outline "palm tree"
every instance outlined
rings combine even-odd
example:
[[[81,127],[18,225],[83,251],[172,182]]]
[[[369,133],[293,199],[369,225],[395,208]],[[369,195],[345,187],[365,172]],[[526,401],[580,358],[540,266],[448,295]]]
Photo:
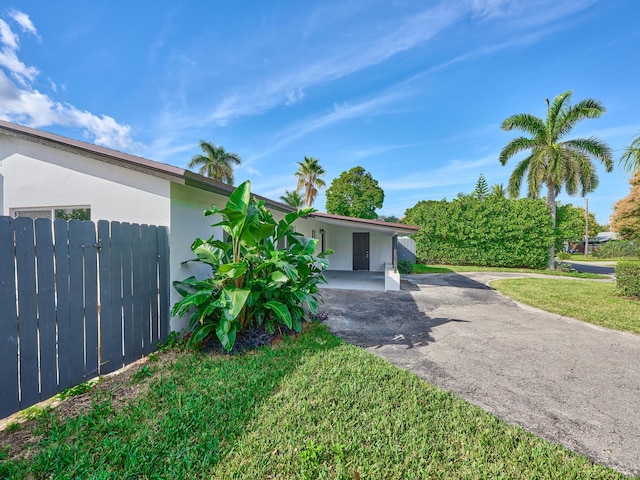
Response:
[[[279,197],[282,202],[287,205],[293,208],[300,209],[304,204],[304,200],[296,190],[292,191],[286,190],[285,191],[284,195]]]
[[[551,102],[546,98],[548,110],[546,120],[527,114],[517,114],[508,118],[501,124],[501,128],[506,131],[517,129],[531,135],[518,137],[510,141],[501,151],[499,157],[500,162],[503,166],[515,155],[524,151],[529,151],[529,155],[518,163],[510,177],[507,190],[510,198],[518,198],[523,179],[526,175],[529,198],[538,198],[542,185],[546,186],[547,192],[546,200],[554,227],[556,222],[556,198],[564,185],[568,195],[574,195],[579,192],[583,196],[595,190],[598,184],[598,177],[592,159],[602,162],[607,172],[612,171],[613,163],[609,146],[595,137],[564,140],[576,123],[583,120],[600,117],[607,109],[598,101],[593,99],[585,99],[572,106],[570,102],[573,92],[569,90],[559,95]],[[549,266],[553,269],[555,253],[551,244]]]
[[[228,152],[221,146],[215,146],[215,144],[201,140],[199,143],[204,155],[200,154],[193,156],[187,168],[195,168],[200,167],[198,174],[232,185],[234,181],[233,166],[241,164],[241,159],[237,154]]]
[[[299,168],[295,175],[297,178],[297,192],[304,191],[305,195],[305,203],[307,207],[311,207],[318,193],[318,189],[323,187],[326,185],[324,181],[321,177],[325,174],[325,171],[319,163],[319,159],[305,156],[303,162],[298,162]]]
[[[629,147],[625,151],[620,160],[620,163],[627,172],[631,174],[640,171],[640,133],[635,139],[634,139]]]
[[[507,194],[507,193],[503,185],[504,184],[499,184],[497,183],[493,185],[492,186],[490,190],[490,195],[494,197],[506,198]]]

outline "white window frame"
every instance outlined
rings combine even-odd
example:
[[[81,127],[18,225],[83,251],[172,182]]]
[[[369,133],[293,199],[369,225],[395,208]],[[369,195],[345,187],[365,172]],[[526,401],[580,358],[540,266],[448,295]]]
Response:
[[[22,207],[10,208],[9,211],[11,217],[15,218],[19,217],[21,212],[34,212],[49,211],[50,214],[49,217],[37,217],[40,218],[47,218],[52,221],[57,218],[55,215],[55,210],[65,210],[84,209],[89,210],[89,219],[91,219],[91,205],[68,205],[66,206],[50,206],[28,207]]]

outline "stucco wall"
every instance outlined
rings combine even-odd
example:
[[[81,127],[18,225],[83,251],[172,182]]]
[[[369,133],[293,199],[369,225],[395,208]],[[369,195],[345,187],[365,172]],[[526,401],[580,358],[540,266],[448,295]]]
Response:
[[[1,215],[9,215],[12,208],[23,208],[91,206],[91,220],[114,220],[126,222],[169,226],[170,189],[168,180],[135,171],[21,139],[0,135],[0,167]]]
[[[353,270],[353,233],[367,233],[366,229],[354,227],[340,226],[324,223],[311,219],[301,219],[296,222],[296,230],[306,236],[310,237],[313,229],[316,233],[316,238],[321,239],[320,228],[325,230],[325,249],[332,249],[336,252],[328,257],[330,270]],[[385,234],[378,232],[370,231],[370,271],[384,272],[385,263],[392,262],[392,234]],[[321,246],[318,242],[318,251]]]
[[[192,187],[173,183],[171,187],[171,207],[170,212],[171,220],[170,239],[171,261],[170,267],[172,280],[182,280],[193,275],[202,280],[212,273],[208,265],[197,262],[182,263],[196,257],[189,247],[198,236],[205,240],[213,235],[221,240],[223,232],[222,227],[211,228],[211,225],[219,222],[220,216],[204,217],[204,210],[210,208],[212,204],[222,208],[226,203],[228,198]],[[179,330],[187,327],[187,320],[174,317],[171,321],[171,330]],[[172,286],[171,291],[171,306],[182,298]]]

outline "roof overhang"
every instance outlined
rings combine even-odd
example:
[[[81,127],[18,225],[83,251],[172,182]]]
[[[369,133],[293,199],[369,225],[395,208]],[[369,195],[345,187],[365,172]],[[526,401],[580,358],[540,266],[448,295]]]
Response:
[[[358,218],[335,215],[322,212],[314,212],[307,216],[321,223],[344,227],[349,227],[382,233],[389,235],[396,235],[403,236],[417,233],[421,227],[408,225]]]
[[[0,120],[0,133],[13,137],[26,140],[100,161],[168,180],[172,182],[227,196],[231,194],[235,187],[181,168],[103,147],[69,138],[32,128]],[[254,196],[263,201],[270,207],[287,213],[295,210],[288,206],[259,195]]]

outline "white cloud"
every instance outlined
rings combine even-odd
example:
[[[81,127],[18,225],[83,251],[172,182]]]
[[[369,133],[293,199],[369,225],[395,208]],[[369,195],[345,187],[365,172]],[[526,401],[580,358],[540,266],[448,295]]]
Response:
[[[262,176],[263,175],[262,172],[250,166],[245,166],[240,168],[244,168],[249,174],[254,175]]]
[[[19,48],[18,39],[17,35],[15,35],[9,26],[4,20],[0,19],[0,41],[8,48],[12,50],[16,50]]]
[[[19,24],[22,30],[35,36],[40,39],[36,29],[29,16],[23,12],[13,9],[9,11],[9,15]]]
[[[17,56],[20,45],[19,39],[4,19],[0,19],[0,42],[2,46],[0,50],[0,119],[20,123],[37,128],[52,125],[59,125],[80,128],[89,141],[105,146],[122,150],[132,150],[141,147],[131,139],[131,127],[118,122],[110,116],[93,114],[89,112],[80,110],[71,105],[58,102],[33,87],[32,83],[40,73],[34,66],[27,66]],[[8,13],[18,24],[23,31],[39,38],[36,30],[28,15],[16,10],[12,10]],[[54,80],[49,79],[53,91],[56,91]],[[8,77],[7,73],[13,77],[18,84]]]
[[[242,91],[228,96],[217,105],[209,116],[209,120],[224,125],[231,119],[242,116],[257,114],[281,104],[288,105],[302,100],[302,92],[308,88],[341,78],[383,62],[395,55],[410,49],[429,40],[460,18],[463,12],[450,4],[446,3],[407,17],[399,24],[394,25],[393,29],[381,32],[368,27],[358,34],[358,39],[351,44],[342,45],[340,49],[331,49],[331,54],[312,63],[290,71],[279,77],[269,79],[261,85],[243,85]]]

